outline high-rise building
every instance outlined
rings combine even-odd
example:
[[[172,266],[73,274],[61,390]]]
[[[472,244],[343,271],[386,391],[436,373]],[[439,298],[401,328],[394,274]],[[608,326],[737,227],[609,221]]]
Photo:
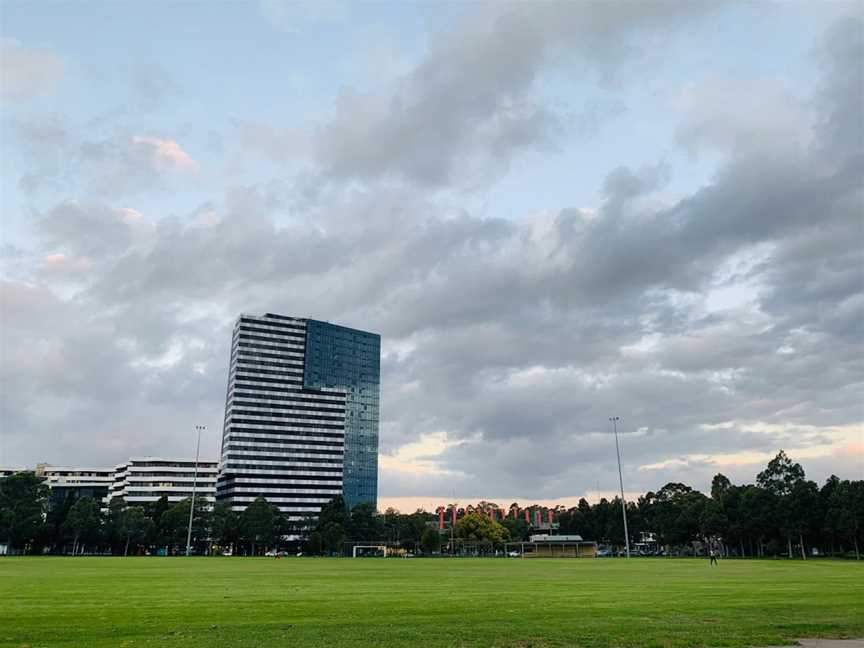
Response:
[[[113,482],[106,498],[106,503],[112,498],[121,497],[130,505],[139,505],[146,502],[155,502],[165,495],[172,504],[191,497],[194,483],[197,501],[213,503],[215,496],[215,487],[217,471],[217,462],[212,460],[198,460],[196,477],[196,463],[194,459],[176,459],[152,457],[136,457],[114,467]]]
[[[322,505],[341,494],[350,507],[365,502],[377,506],[377,480],[380,356],[380,335],[313,320],[268,314],[261,316],[241,315],[235,325],[232,342],[217,498],[227,502],[236,510],[242,510],[260,495],[294,519],[317,514]]]

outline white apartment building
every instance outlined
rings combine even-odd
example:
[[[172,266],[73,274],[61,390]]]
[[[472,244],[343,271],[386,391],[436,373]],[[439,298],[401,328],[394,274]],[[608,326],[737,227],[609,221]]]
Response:
[[[115,497],[122,497],[129,505],[133,505],[157,501],[164,495],[172,504],[192,496],[193,482],[196,481],[196,498],[211,504],[215,501],[215,490],[218,462],[214,460],[199,460],[197,466],[197,481],[195,477],[195,459],[174,459],[154,457],[136,457],[117,465],[113,472],[113,482],[110,488],[106,502]]]
[[[103,486],[108,488],[112,485],[114,477],[114,469],[93,467],[87,468],[60,466],[55,466],[44,464],[37,464],[35,472],[37,476],[45,478],[45,482],[50,488],[59,487],[98,487]]]

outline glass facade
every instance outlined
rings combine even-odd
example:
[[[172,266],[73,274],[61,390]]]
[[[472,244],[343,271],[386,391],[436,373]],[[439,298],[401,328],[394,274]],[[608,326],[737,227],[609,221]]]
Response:
[[[305,389],[341,390],[346,394],[343,478],[343,497],[350,508],[364,502],[377,506],[378,444],[380,375],[380,335],[313,320],[307,320],[304,375],[303,384]]]

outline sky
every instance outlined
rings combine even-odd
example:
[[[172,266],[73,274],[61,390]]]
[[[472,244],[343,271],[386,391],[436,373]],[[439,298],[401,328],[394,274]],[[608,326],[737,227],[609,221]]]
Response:
[[[201,455],[218,458],[232,327],[238,314],[271,312],[325,320],[382,334],[379,505],[409,510],[455,501],[570,503],[615,492],[618,478],[610,416],[618,416],[625,491],[635,495],[676,480],[704,490],[717,471],[747,483],[781,447],[816,480],[864,474],[864,2],[643,2],[373,3],[35,3],[0,2],[0,465],[114,465],[133,455],[192,456],[195,424],[207,425]]]

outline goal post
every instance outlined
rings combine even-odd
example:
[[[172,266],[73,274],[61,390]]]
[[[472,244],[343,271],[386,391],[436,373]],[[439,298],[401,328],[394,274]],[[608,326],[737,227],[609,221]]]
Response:
[[[358,555],[358,550],[371,549],[381,552],[382,557],[387,557],[388,550],[386,545],[354,545],[352,551],[352,557],[357,559]]]

